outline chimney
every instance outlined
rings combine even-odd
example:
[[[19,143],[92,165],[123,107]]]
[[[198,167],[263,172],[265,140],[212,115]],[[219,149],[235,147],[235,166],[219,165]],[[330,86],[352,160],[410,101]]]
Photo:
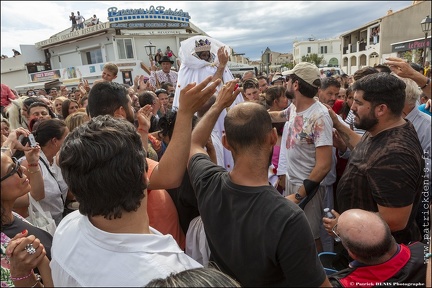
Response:
[[[394,10],[390,9],[387,11],[387,15],[389,15],[393,13],[393,11]]]

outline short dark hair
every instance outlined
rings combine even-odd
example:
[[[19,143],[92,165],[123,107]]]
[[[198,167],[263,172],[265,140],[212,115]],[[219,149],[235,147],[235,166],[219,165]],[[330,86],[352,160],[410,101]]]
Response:
[[[127,89],[121,84],[114,82],[105,81],[97,83],[93,86],[89,92],[88,99],[88,110],[91,117],[95,117],[101,115],[109,115],[113,116],[115,111],[120,107],[128,108],[127,107],[129,101]]]
[[[377,71],[374,67],[368,66],[366,66],[356,71],[353,75],[353,79],[356,81],[366,76],[371,74],[378,73],[378,69]]]
[[[390,68],[386,65],[382,64],[379,64],[373,67],[376,69],[378,70],[376,71],[390,73],[392,72]]]
[[[168,110],[164,116],[160,117],[160,118],[158,122],[158,127],[162,136],[168,136],[171,140],[175,124],[177,113],[177,111],[174,111]],[[198,117],[194,115],[192,119],[192,129],[195,127],[198,121]]]
[[[35,107],[42,107],[46,108],[48,112],[52,119],[57,118],[53,111],[51,111],[51,110],[46,103],[39,100],[40,101],[36,101],[30,104],[30,106],[28,106],[28,113],[30,116],[30,110]]]
[[[291,80],[293,84],[296,80],[298,83],[299,88],[298,89],[301,94],[306,97],[311,98],[315,97],[316,96],[318,92],[318,88],[320,86],[321,81],[318,79],[316,79],[313,83],[317,85],[318,87],[314,87],[296,75],[294,74],[289,75],[289,77],[293,80]]]
[[[225,118],[224,125],[226,137],[227,141],[232,148],[234,152],[238,153],[238,152],[250,147],[260,147],[266,140],[267,135],[272,129],[272,122],[269,114],[264,106],[260,104],[252,102],[245,102],[237,105],[229,111]]]
[[[138,95],[138,99],[140,107],[144,107],[144,106],[149,104],[152,105],[154,104],[155,99],[157,99],[157,97],[155,93],[151,91],[144,91],[144,92]]]
[[[80,204],[79,210],[81,214],[89,216],[102,216],[107,219],[121,218],[123,212],[136,211],[141,204],[147,184],[143,181],[146,168],[145,154],[140,136],[133,125],[125,119],[117,119],[109,115],[102,115],[93,118],[88,122],[79,126],[69,133],[64,142],[60,151],[59,163],[65,182]]]
[[[332,77],[327,77],[323,79],[321,79],[321,84],[320,88],[323,90],[327,89],[329,87],[333,86],[339,88],[341,88],[341,84],[340,83],[337,79],[338,78]]]
[[[257,77],[257,80],[264,79],[268,84],[268,78],[265,76],[261,75]]]
[[[160,87],[161,88],[167,90],[168,90],[169,87],[174,87],[173,83],[169,82],[163,82]]]
[[[355,91],[359,90],[364,92],[363,97],[365,101],[371,102],[373,107],[384,103],[392,112],[395,116],[401,115],[405,102],[406,95],[405,92],[406,84],[400,79],[393,75],[383,72],[379,72],[368,75],[355,82],[351,88]]]

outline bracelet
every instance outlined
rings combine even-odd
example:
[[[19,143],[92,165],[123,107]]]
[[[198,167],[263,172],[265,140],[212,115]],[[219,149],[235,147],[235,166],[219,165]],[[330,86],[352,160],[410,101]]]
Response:
[[[29,174],[34,174],[41,171],[39,170],[41,169],[36,169],[38,170],[32,171],[28,170]]]
[[[36,277],[37,277],[36,282],[32,287],[31,285],[32,288],[35,287],[37,287],[35,286],[41,282],[41,276],[39,274],[35,273]],[[44,287],[44,285],[40,286],[43,287]]]
[[[139,128],[138,131],[143,131],[141,132],[149,133],[149,131],[141,128]]]
[[[23,280],[29,278],[32,274],[33,276],[33,270],[31,270],[29,274],[25,276],[21,277],[12,277],[12,275],[11,275],[10,279],[14,281],[18,281]]]
[[[37,167],[39,165],[36,161],[36,163],[28,163],[28,166],[31,167]]]
[[[430,83],[431,79],[429,78],[427,78],[427,80],[426,84],[422,87],[420,88],[422,89],[426,88]]]

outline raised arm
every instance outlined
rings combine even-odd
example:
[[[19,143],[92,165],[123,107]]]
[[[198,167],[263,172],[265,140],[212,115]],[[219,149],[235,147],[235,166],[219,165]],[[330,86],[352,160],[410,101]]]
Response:
[[[149,189],[166,189],[177,188],[181,184],[186,168],[191,142],[192,120],[194,114],[216,91],[216,87],[220,84],[221,80],[219,79],[214,82],[210,83],[212,76],[208,76],[205,80],[198,84],[194,83],[190,83],[181,90],[179,99],[180,103],[176,118],[173,134],[168,147],[159,163],[154,169],[150,179]],[[207,136],[206,143],[209,138]]]
[[[218,56],[219,64],[215,73],[212,79],[212,81],[216,81],[214,80],[219,79],[223,80],[223,73],[227,64],[229,58],[228,53],[225,49],[225,47],[220,47],[218,50]]]
[[[403,59],[395,57],[386,58],[386,62],[384,64],[389,66],[392,71],[400,77],[407,78],[411,79],[417,83],[417,84],[422,90],[428,98],[431,98],[431,91],[432,91],[430,82],[430,78],[427,78],[426,76],[412,68],[410,64]]]
[[[198,153],[206,153],[205,147],[207,143],[210,136],[212,130],[220,114],[223,110],[231,105],[237,96],[240,92],[238,88],[235,92],[234,90],[238,80],[232,80],[223,85],[215,102],[200,120],[195,128],[192,133],[192,137],[189,158]]]
[[[333,127],[337,130],[338,134],[340,137],[345,143],[347,147],[351,150],[353,150],[356,145],[358,144],[361,139],[362,136],[361,136],[352,130],[351,131],[350,127],[341,122],[338,118],[338,116],[329,105],[324,104],[328,109],[328,111],[333,122]]]
[[[285,122],[289,119],[289,111],[290,107],[289,107],[284,110],[280,111],[269,111],[269,114],[272,120],[272,123]]]

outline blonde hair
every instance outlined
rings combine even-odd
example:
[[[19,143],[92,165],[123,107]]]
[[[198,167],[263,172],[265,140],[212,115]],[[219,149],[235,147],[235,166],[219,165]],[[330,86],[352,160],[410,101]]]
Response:
[[[71,132],[77,127],[84,123],[88,122],[90,119],[86,112],[82,111],[77,111],[67,116],[65,120],[66,126],[68,127],[69,131],[70,132]]]
[[[115,75],[117,75],[118,71],[118,66],[116,64],[112,63],[109,62],[104,65],[103,69],[106,69]]]

